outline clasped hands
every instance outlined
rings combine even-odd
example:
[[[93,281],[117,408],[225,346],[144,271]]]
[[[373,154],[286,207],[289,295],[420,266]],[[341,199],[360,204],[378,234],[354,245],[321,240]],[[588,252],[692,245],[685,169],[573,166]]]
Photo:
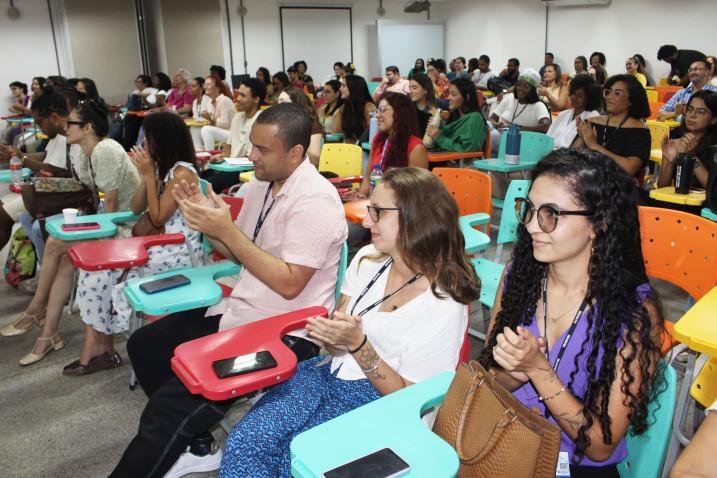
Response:
[[[179,205],[185,221],[190,228],[219,239],[235,228],[228,205],[220,196],[215,194],[210,184],[208,192],[208,197],[203,194],[198,184],[190,184],[184,180],[175,185],[172,191],[172,195]]]
[[[494,361],[515,379],[523,383],[527,382],[535,371],[551,367],[545,355],[546,345],[544,337],[535,337],[526,327],[518,326],[515,332],[508,327],[504,327],[502,332],[497,335],[497,340],[492,352]]]
[[[360,316],[353,316],[346,313],[338,312],[334,312],[332,319],[317,316],[308,319],[308,323],[306,327],[309,333],[309,336],[322,342],[326,345],[334,348],[343,346],[348,350],[354,350],[362,344],[364,338],[364,334],[362,326],[362,320]]]

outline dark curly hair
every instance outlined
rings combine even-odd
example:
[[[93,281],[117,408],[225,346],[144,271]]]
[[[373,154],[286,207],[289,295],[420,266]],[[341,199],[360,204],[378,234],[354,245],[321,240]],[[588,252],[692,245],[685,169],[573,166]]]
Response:
[[[646,92],[644,88],[635,77],[627,74],[612,75],[605,83],[603,89],[611,89],[614,84],[618,82],[622,82],[626,84],[628,93],[629,105],[628,115],[632,118],[637,119],[645,119],[651,114],[647,97]]]
[[[393,109],[393,126],[390,136],[390,141],[384,159],[384,164],[386,168],[393,167],[404,167],[408,165],[408,143],[411,136],[416,136],[418,132],[417,114],[412,102],[408,96],[400,93],[389,92],[382,95],[381,100],[385,100]],[[385,141],[389,140],[389,136],[386,133],[379,131],[374,142],[375,147],[379,148],[383,148]]]
[[[583,367],[588,379],[585,395],[577,398],[583,402],[583,422],[575,440],[577,462],[583,457],[591,442],[587,433],[597,419],[606,444],[612,443],[611,418],[608,414],[611,384],[619,377],[625,405],[629,408],[629,420],[635,434],[642,434],[647,429],[648,405],[659,391],[662,373],[655,373],[660,353],[660,339],[663,323],[660,313],[653,320],[635,292],[639,286],[648,283],[642,252],[637,206],[632,191],[634,187],[631,178],[613,161],[601,154],[562,148],[553,152],[540,161],[532,173],[532,181],[542,176],[550,176],[564,182],[574,198],[583,208],[595,211],[589,219],[596,235],[592,245],[594,249],[588,268],[588,281],[587,299],[598,305],[587,317],[587,329],[591,334],[584,338],[581,350],[574,359],[573,370],[565,387],[571,389],[578,369]],[[514,329],[520,325],[528,325],[535,316],[537,303],[541,294],[541,284],[549,266],[534,259],[532,240],[525,226],[520,226],[509,272],[501,299],[501,308],[479,359],[486,368],[498,367],[491,354],[498,334],[505,326]],[[646,302],[657,303],[656,295],[651,290]],[[623,360],[622,370],[615,369],[618,353]],[[636,394],[629,389],[637,380],[640,384]],[[634,365],[638,365],[638,374],[631,372]],[[602,351],[603,360],[597,360]]]
[[[182,161],[194,165],[196,158],[194,147],[189,129],[179,115],[168,112],[158,112],[147,116],[143,123],[148,150],[152,159],[156,164],[159,177],[163,180],[171,168],[178,162]]]

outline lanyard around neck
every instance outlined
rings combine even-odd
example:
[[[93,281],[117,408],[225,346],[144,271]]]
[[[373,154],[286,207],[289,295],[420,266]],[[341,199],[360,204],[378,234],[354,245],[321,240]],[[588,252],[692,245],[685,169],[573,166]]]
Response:
[[[386,295],[359,312],[357,315],[362,316],[368,312],[392,297],[406,287],[414,282],[422,276],[422,274],[415,274],[414,276],[393,292]],[[388,268],[392,263],[394,259],[389,258],[371,280],[358,297],[351,308],[350,315],[353,315],[357,305],[376,282],[379,278]]]
[[[273,181],[269,183],[269,186],[265,195],[261,210],[254,230],[252,241],[255,243],[259,233],[266,219],[274,204],[276,198],[274,197],[271,202],[268,209],[264,213],[264,208],[272,189]]]
[[[512,118],[511,123],[513,123],[517,117],[521,115],[527,107],[529,103],[524,104],[522,109],[518,113],[518,107],[520,103],[518,102],[516,97],[516,104],[514,112]]]
[[[563,341],[552,368],[557,373],[558,368],[565,352],[571,340],[580,319],[590,304],[587,295],[583,300]],[[545,356],[550,364],[550,348],[547,335],[547,320],[548,310],[547,287],[548,279],[547,273],[543,280],[542,301],[543,299],[544,331],[544,337],[546,346]]]

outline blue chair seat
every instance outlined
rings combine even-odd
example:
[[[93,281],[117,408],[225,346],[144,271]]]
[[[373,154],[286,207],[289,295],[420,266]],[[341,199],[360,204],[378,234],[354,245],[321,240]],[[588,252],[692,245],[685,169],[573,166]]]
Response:
[[[421,413],[442,402],[455,372],[445,372],[431,378],[402,389],[304,432],[295,437],[290,444],[292,475],[297,478],[319,478],[328,470],[384,448],[390,448],[410,465],[411,471],[405,476],[432,478],[455,477],[458,471],[459,461],[456,452],[450,445],[429,429],[421,419]]]
[[[124,292],[130,304],[135,311],[150,315],[164,315],[197,308],[210,306],[219,303],[222,297],[222,290],[215,280],[221,277],[236,275],[241,271],[241,266],[229,261],[224,261],[197,268],[176,269],[148,277],[137,278],[127,282]],[[192,284],[154,294],[147,294],[139,288],[141,284],[181,273],[190,279]]]

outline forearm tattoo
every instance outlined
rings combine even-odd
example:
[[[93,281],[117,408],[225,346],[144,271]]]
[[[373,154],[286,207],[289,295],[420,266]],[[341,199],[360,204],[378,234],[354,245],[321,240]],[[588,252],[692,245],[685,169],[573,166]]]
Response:
[[[370,342],[357,352],[354,356],[362,370],[366,374],[368,378],[372,378],[378,380],[385,380],[386,376],[381,373],[379,369],[381,360],[380,356],[377,353]]]
[[[567,427],[575,434],[577,434],[580,428],[586,424],[586,420],[581,409],[573,414],[569,413],[564,413],[554,414],[554,416],[557,420],[561,422]]]

